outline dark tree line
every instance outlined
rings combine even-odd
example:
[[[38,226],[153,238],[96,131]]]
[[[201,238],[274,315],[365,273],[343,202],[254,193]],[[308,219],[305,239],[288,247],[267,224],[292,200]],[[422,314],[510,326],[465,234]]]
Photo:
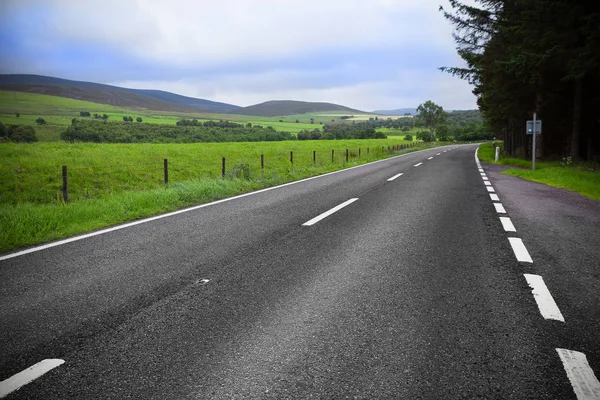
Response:
[[[154,124],[147,124],[123,122],[109,122],[93,120],[82,120],[74,118],[71,125],[61,134],[61,139],[70,142],[122,143],[179,143],[212,142],[278,141],[295,140],[295,136],[287,132],[277,132],[271,127],[264,128],[255,126],[248,127],[237,123],[237,127],[199,126],[185,126]]]
[[[387,137],[384,133],[376,131],[373,125],[365,122],[364,123],[350,124],[325,124],[322,131],[318,129],[314,129],[313,131],[305,130],[300,131],[297,135],[298,140],[317,140],[322,139],[326,140],[345,139],[386,139]]]
[[[452,11],[443,10],[444,16],[456,26],[455,38],[459,55],[466,61],[467,68],[441,68],[474,84],[474,93],[487,124],[497,137],[503,137],[505,150],[509,155],[531,157],[531,135],[526,135],[526,121],[531,119],[534,111],[543,122],[543,131],[539,141],[538,155],[547,157],[568,156],[592,160],[600,155],[600,28],[600,2],[585,0],[478,0],[479,7],[471,7],[454,0],[450,0]]]

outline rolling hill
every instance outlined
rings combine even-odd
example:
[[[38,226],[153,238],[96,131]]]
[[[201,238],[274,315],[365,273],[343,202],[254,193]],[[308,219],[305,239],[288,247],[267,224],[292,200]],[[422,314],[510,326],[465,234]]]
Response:
[[[274,100],[238,109],[232,112],[235,114],[259,116],[271,117],[319,112],[340,112],[352,114],[365,114],[365,112],[336,104],[320,102],[309,102],[286,100]]]
[[[238,106],[202,99],[193,98],[159,90],[153,90],[133,89],[89,82],[75,81],[52,77],[37,75],[10,75],[0,75],[0,89],[4,90],[45,94],[105,104],[136,109],[150,109],[160,111],[178,111],[182,112],[199,111],[205,111],[221,113],[229,113],[241,107]]]
[[[378,114],[392,116],[403,116],[408,113],[413,116],[418,114],[416,108],[400,108],[402,109],[386,110],[377,110],[373,111],[373,113]]]

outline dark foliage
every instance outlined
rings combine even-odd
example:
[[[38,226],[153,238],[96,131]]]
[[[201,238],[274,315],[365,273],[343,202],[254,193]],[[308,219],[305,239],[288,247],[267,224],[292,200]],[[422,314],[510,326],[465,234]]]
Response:
[[[277,132],[271,127],[264,128],[260,126],[247,127],[241,124],[236,124],[225,121],[211,125],[198,122],[198,125],[189,125],[133,124],[126,122],[112,122],[74,119],[71,126],[61,133],[61,139],[70,142],[122,143],[183,143],[206,142],[222,142],[271,141],[294,140],[294,136],[287,132]],[[224,126],[229,124],[234,126]]]

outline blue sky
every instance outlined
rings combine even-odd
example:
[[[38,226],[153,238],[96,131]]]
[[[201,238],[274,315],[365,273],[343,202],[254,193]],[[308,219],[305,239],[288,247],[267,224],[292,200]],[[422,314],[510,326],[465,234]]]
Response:
[[[476,109],[475,97],[469,84],[441,71],[437,67],[462,65],[452,38],[452,27],[438,10],[440,5],[449,8],[446,0],[223,0],[216,1],[134,0],[72,1],[68,0],[1,0],[0,5],[0,73],[30,73],[144,89],[159,89],[186,95],[245,106],[271,100],[328,101],[364,110],[414,107],[429,99],[447,109]]]

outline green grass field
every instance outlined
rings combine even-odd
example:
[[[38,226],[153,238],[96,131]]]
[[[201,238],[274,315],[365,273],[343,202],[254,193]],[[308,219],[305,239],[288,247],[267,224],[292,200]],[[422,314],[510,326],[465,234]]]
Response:
[[[532,171],[531,161],[506,157],[501,157],[497,164],[507,165],[515,167],[502,172],[503,174],[510,175],[556,187],[573,191],[592,199],[600,201],[600,165],[592,163],[581,162],[570,163],[562,161],[554,161],[550,162],[536,161],[536,170]],[[481,160],[487,162],[494,163],[496,146],[502,147],[502,142],[488,142],[479,147],[478,155]]]
[[[86,144],[38,143],[30,145],[9,143],[0,144],[0,156],[3,160],[0,171],[0,252],[64,237],[189,206],[329,172],[426,147],[425,145],[397,151],[387,149],[405,143],[400,139],[382,140],[308,141],[245,143],[157,144]],[[68,166],[69,203],[63,203],[61,168],[63,164]],[[169,159],[169,185],[164,187],[163,158]],[[225,180],[221,176],[221,157],[227,157]],[[260,157],[263,153],[266,167],[261,170]],[[313,164],[313,151],[317,152],[317,161]],[[349,149],[349,159],[346,163],[345,150]],[[290,151],[293,151],[293,166],[290,162]],[[334,160],[330,159],[334,149]]]
[[[123,116],[142,117],[143,123],[166,124],[174,124],[179,120],[183,118],[191,119],[195,118],[201,121],[212,120],[227,120],[242,123],[251,123],[255,125],[271,126],[277,130],[296,133],[304,129],[323,129],[316,119],[313,124],[309,123],[312,115],[277,117],[261,117],[230,114],[221,114],[201,112],[193,113],[172,113],[149,110],[132,110],[108,105],[54,96],[40,94],[4,91],[0,91],[0,122],[6,124],[18,124],[35,126],[38,139],[43,142],[59,141],[61,132],[70,124],[72,119],[79,116],[80,111],[87,111],[93,114],[107,114],[110,121],[122,121]],[[34,121],[41,116],[48,123],[40,127]],[[14,113],[20,113],[19,117]]]

